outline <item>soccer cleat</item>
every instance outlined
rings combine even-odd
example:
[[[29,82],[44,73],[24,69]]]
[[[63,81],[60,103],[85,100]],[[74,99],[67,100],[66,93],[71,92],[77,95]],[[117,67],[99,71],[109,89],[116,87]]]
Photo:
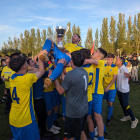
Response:
[[[107,132],[106,130],[104,133],[104,136],[108,136],[109,134],[108,130]]]
[[[95,132],[95,136],[98,136],[98,133],[97,126],[94,128]]]
[[[60,131],[56,130],[53,126],[48,130],[54,133],[52,134],[58,134],[59,132]]]
[[[130,116],[125,116],[121,119],[119,120],[123,121],[127,121],[132,119],[131,118]]]
[[[0,103],[5,103],[5,100],[1,99],[3,100],[0,100]]]
[[[131,128],[133,129],[137,126],[138,120],[136,117],[135,120],[131,122]]]
[[[47,78],[44,80],[44,86],[46,89],[50,86],[52,82],[51,79]]]
[[[59,124],[58,121],[54,121],[53,123],[55,127],[59,128],[57,129],[60,130],[61,129]]]
[[[58,126],[53,125],[52,127],[57,130],[58,130],[62,129]]]
[[[108,126],[112,125],[111,124],[111,123],[110,119],[107,119],[106,124]]]

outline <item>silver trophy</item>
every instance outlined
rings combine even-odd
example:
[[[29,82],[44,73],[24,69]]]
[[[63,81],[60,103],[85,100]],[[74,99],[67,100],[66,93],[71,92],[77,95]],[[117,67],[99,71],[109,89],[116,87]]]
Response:
[[[54,30],[57,34],[57,38],[60,38],[64,37],[65,33],[69,30],[69,26],[66,27],[66,28],[62,26],[55,26],[54,24],[53,28]],[[58,41],[60,42],[57,42],[57,45],[59,49],[63,49],[63,45],[62,41]]]

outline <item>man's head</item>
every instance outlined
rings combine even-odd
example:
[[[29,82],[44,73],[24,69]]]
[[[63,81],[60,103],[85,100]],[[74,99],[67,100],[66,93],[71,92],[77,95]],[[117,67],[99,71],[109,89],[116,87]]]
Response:
[[[71,60],[72,68],[73,66],[80,67],[83,65],[85,58],[84,53],[83,55],[82,51],[75,51],[71,53],[72,58],[71,59]]]
[[[6,65],[6,60],[5,59],[1,59],[1,64],[2,66]]]
[[[114,60],[114,55],[112,54],[108,54],[107,59],[107,65],[111,66]]]
[[[6,65],[9,67],[10,58],[7,58],[6,61]]]
[[[137,58],[137,56],[134,56],[133,59],[136,60]]]
[[[125,61],[124,57],[118,57],[116,60],[115,65],[118,65],[116,66],[121,67],[125,62]]]
[[[35,66],[37,64],[30,58],[26,60],[28,61],[27,62],[29,66]]]
[[[81,39],[79,35],[77,34],[73,34],[72,39],[72,43],[74,44],[78,44]]]
[[[131,66],[131,62],[130,59],[127,63],[127,66]]]
[[[0,59],[2,59],[2,55],[0,55]]]
[[[21,70],[25,73],[27,73],[28,69],[28,64],[26,60],[26,57],[18,56],[19,57],[12,58],[10,61],[9,65],[12,70],[16,72],[19,72]]]
[[[10,56],[10,59],[13,58],[17,57],[22,54],[19,52],[14,52],[16,53],[12,53]]]
[[[98,48],[94,53],[92,56],[92,59],[101,60],[102,60],[107,56],[107,52],[103,49],[102,48]]]
[[[9,55],[5,55],[6,60],[7,58],[11,58],[10,57]]]
[[[91,53],[89,49],[82,49],[79,51],[83,52],[83,53],[85,57],[85,59],[90,59],[91,55]]]

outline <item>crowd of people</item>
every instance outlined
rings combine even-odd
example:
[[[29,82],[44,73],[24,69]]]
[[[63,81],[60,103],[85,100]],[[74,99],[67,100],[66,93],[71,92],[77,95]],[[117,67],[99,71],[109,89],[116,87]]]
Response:
[[[132,61],[128,60],[124,57],[115,57],[115,55],[108,53],[103,49],[99,48],[91,55],[90,50],[78,45],[81,37],[77,34],[72,35],[72,43],[65,44],[64,48],[59,49],[52,39],[46,39],[43,49],[34,59],[25,57],[19,52],[14,53],[4,59],[0,56],[1,60],[1,78],[5,83],[4,95],[0,103],[6,102],[5,113],[9,115],[9,122],[12,133],[15,140],[38,140],[44,137],[51,137],[61,131],[61,126],[58,122],[58,114],[61,103],[62,103],[62,117],[64,124],[64,134],[67,140],[86,140],[87,138],[84,129],[86,124],[88,124],[89,134],[91,139],[94,140],[97,135],[99,140],[104,140],[104,136],[108,135],[105,125],[110,126],[113,116],[113,103],[115,102],[116,92],[124,115],[119,121],[126,121],[131,120],[131,128],[133,129],[137,126],[138,120],[134,115],[129,103],[129,80],[133,78],[133,82],[138,83],[138,71],[139,63],[135,55]],[[105,124],[104,123],[102,117],[102,103],[103,99],[107,101],[108,105],[108,116]],[[58,38],[58,43],[62,39]]]

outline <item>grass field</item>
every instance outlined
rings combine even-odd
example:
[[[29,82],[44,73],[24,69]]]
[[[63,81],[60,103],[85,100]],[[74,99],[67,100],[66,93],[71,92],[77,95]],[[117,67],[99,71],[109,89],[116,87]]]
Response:
[[[116,98],[114,105],[114,117],[115,117],[111,122],[111,126],[106,127],[107,131],[109,132],[109,136],[107,137],[106,138],[110,140],[140,140],[140,121],[138,124],[136,128],[135,129],[131,129],[130,126],[130,121],[125,122],[121,122],[120,120],[123,116],[123,113],[120,105],[118,99],[117,95]],[[130,84],[130,97],[129,102],[133,111],[134,115],[140,120],[140,85],[135,84],[131,83],[133,84]],[[0,104],[0,140],[6,140],[10,137],[12,136],[12,135],[8,121],[8,115],[4,115],[5,102],[4,104]],[[104,122],[106,121],[107,113],[107,105],[106,101],[103,101],[103,116]],[[58,136],[64,138],[63,129],[63,122],[61,116],[58,120],[62,128]],[[0,99],[2,99],[4,89],[4,85],[0,85]],[[86,125],[85,131],[88,138],[89,136],[87,126]],[[61,114],[61,110],[60,108],[60,112]]]

